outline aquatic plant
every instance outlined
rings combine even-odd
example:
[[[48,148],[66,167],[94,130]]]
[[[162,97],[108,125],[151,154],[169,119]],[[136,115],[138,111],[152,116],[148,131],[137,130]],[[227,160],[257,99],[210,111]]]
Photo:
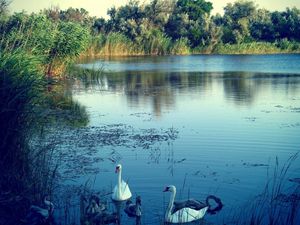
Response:
[[[266,224],[279,225],[283,224],[288,225],[292,225],[299,224],[300,220],[300,190],[299,185],[295,183],[293,184],[289,182],[287,178],[288,172],[298,157],[299,153],[296,153],[289,158],[281,167],[277,156],[276,159],[273,173],[270,178],[268,174],[268,179],[263,191],[253,199],[252,199],[243,207],[242,212],[238,210],[234,212],[232,218],[228,217],[225,221],[233,221],[228,223],[241,224],[251,224],[260,225]]]
[[[69,68],[67,76],[68,78],[72,78],[73,77],[81,80],[86,87],[93,84],[98,84],[102,81],[100,81],[101,77],[104,73],[104,65],[102,65],[99,67],[95,65],[91,68],[85,68],[78,66],[74,66]]]
[[[191,51],[189,45],[189,40],[186,38],[181,38],[177,40],[176,40],[172,46],[171,49],[171,54],[178,55],[182,55],[189,54]]]
[[[298,42],[291,41],[285,40],[281,40],[273,43],[267,42],[254,42],[235,44],[217,44],[214,50],[213,49],[213,53],[222,54],[262,54],[283,53],[296,53],[300,52],[300,47]]]

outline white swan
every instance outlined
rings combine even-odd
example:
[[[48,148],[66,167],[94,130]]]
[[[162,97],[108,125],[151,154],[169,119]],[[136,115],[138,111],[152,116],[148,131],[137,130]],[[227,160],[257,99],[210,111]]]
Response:
[[[170,202],[166,211],[165,217],[165,221],[167,222],[174,223],[182,223],[191,222],[202,218],[205,214],[209,207],[207,204],[191,199],[186,201],[180,202],[174,202],[176,193],[176,187],[172,185],[165,187],[164,193],[165,192],[171,192]]]
[[[114,189],[112,195],[112,199],[116,201],[123,201],[128,199],[131,198],[132,195],[128,185],[125,181],[122,180],[121,175],[122,171],[122,167],[119,163],[116,167],[116,168],[115,172],[118,173],[118,179],[117,184]]]

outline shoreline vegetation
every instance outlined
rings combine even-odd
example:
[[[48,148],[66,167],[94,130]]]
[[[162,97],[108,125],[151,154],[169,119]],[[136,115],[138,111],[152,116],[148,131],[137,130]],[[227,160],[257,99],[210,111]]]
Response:
[[[108,19],[92,17],[85,9],[70,8],[62,11],[58,6],[42,10],[38,13],[27,14],[27,12],[9,13],[9,4],[7,0],[0,0],[1,18],[0,16],[1,48],[8,51],[18,48],[22,48],[43,59],[44,71],[48,76],[64,74],[68,65],[74,63],[78,58],[112,56],[144,56],[167,55],[212,54],[265,54],[300,53],[300,9],[293,7],[280,12],[276,11],[272,12],[261,8],[252,1],[240,0],[227,4],[224,8],[224,14],[210,15],[214,4],[205,0],[153,0],[148,3],[132,0],[125,5],[118,8],[114,7],[107,10]]]
[[[64,10],[54,7],[30,14],[23,12],[9,13],[9,0],[0,0],[0,120],[1,128],[0,151],[1,156],[0,165],[0,224],[18,224],[25,216],[31,204],[39,204],[43,195],[52,193],[57,177],[57,165],[52,160],[53,146],[58,143],[44,143],[38,139],[43,137],[52,122],[59,118],[59,122],[73,123],[75,115],[77,121],[75,126],[85,126],[88,122],[88,116],[84,107],[73,101],[70,93],[66,93],[59,85],[55,85],[57,80],[71,78],[73,74],[67,74],[68,69],[82,57],[110,56],[153,55],[220,54],[247,54],[300,53],[300,10],[296,8],[289,8],[281,12],[277,11],[273,12],[258,8],[253,1],[240,0],[233,3],[228,3],[224,9],[224,15],[211,15],[212,3],[204,0],[153,0],[147,3],[131,0],[125,5],[118,8],[113,7],[108,10],[108,19],[91,17],[85,9],[71,8]],[[31,143],[35,141],[41,145],[36,147]],[[100,71],[88,74],[93,77]],[[73,77],[78,78],[74,72]]]
[[[95,48],[91,47],[85,52],[80,55],[80,59],[85,58],[111,57],[119,57],[142,56],[150,56],[185,55],[248,55],[281,54],[300,54],[300,50],[298,46],[300,44],[287,42],[290,47],[284,48],[279,47],[280,43],[256,42],[250,42],[252,43],[230,44],[222,44],[215,46],[214,50],[204,48],[200,49],[190,49],[187,45],[182,49],[177,49],[172,46],[169,51],[167,51],[163,54],[157,54],[157,51],[151,52],[146,52],[143,50],[139,51],[137,46],[127,47],[123,43],[108,44],[100,48]],[[176,46],[176,42],[174,45]]]

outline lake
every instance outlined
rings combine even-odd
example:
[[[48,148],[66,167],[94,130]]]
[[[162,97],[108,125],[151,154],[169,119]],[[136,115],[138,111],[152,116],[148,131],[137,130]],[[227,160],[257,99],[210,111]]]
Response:
[[[104,71],[95,82],[75,81],[68,85],[67,92],[74,100],[84,107],[88,115],[88,124],[85,128],[72,129],[63,135],[64,141],[60,149],[69,153],[81,163],[71,163],[66,160],[62,170],[67,177],[65,183],[77,186],[84,185],[87,180],[92,180],[92,188],[109,192],[116,183],[115,165],[121,163],[123,167],[123,179],[128,182],[134,198],[141,195],[143,209],[142,224],[161,224],[169,198],[169,193],[163,193],[165,186],[172,184],[177,187],[177,199],[194,198],[205,201],[206,196],[212,194],[220,197],[225,207],[215,215],[207,215],[203,218],[207,223],[218,224],[229,220],[230,215],[239,210],[256,196],[263,192],[264,186],[272,178],[277,156],[280,167],[293,155],[300,151],[300,54],[285,55],[203,55],[181,56],[104,58],[83,61],[78,67]],[[283,183],[288,186],[296,184],[288,180],[300,177],[299,159],[297,159],[288,171]],[[135,224],[135,220],[130,219],[122,212],[121,224]]]

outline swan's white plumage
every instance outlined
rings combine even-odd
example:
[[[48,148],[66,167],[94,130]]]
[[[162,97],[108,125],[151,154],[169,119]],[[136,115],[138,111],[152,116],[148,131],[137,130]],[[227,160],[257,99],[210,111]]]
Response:
[[[206,207],[200,210],[196,210],[189,208],[184,208],[175,212],[175,213],[166,216],[166,222],[175,223],[183,223],[190,222],[203,218],[208,208],[209,207]]]
[[[132,195],[129,187],[127,183],[123,180],[122,181],[121,175],[122,171],[122,167],[119,163],[116,168],[116,172],[118,173],[118,181],[116,186],[114,187],[112,195],[112,199],[116,201],[121,201],[128,200]]]
[[[118,183],[114,188],[112,196],[112,199],[118,201],[123,201],[128,199],[131,198],[132,195],[128,185],[125,181],[122,180],[121,183],[120,188],[120,192],[118,191],[119,187]]]
[[[205,207],[198,210],[186,207],[179,210],[173,213],[172,213],[174,206],[174,202],[176,193],[176,189],[175,186],[171,185],[167,187],[166,191],[172,192],[171,193],[171,195],[169,205],[166,211],[165,217],[165,221],[167,222],[174,223],[182,223],[191,222],[203,218],[208,208],[208,206]]]

